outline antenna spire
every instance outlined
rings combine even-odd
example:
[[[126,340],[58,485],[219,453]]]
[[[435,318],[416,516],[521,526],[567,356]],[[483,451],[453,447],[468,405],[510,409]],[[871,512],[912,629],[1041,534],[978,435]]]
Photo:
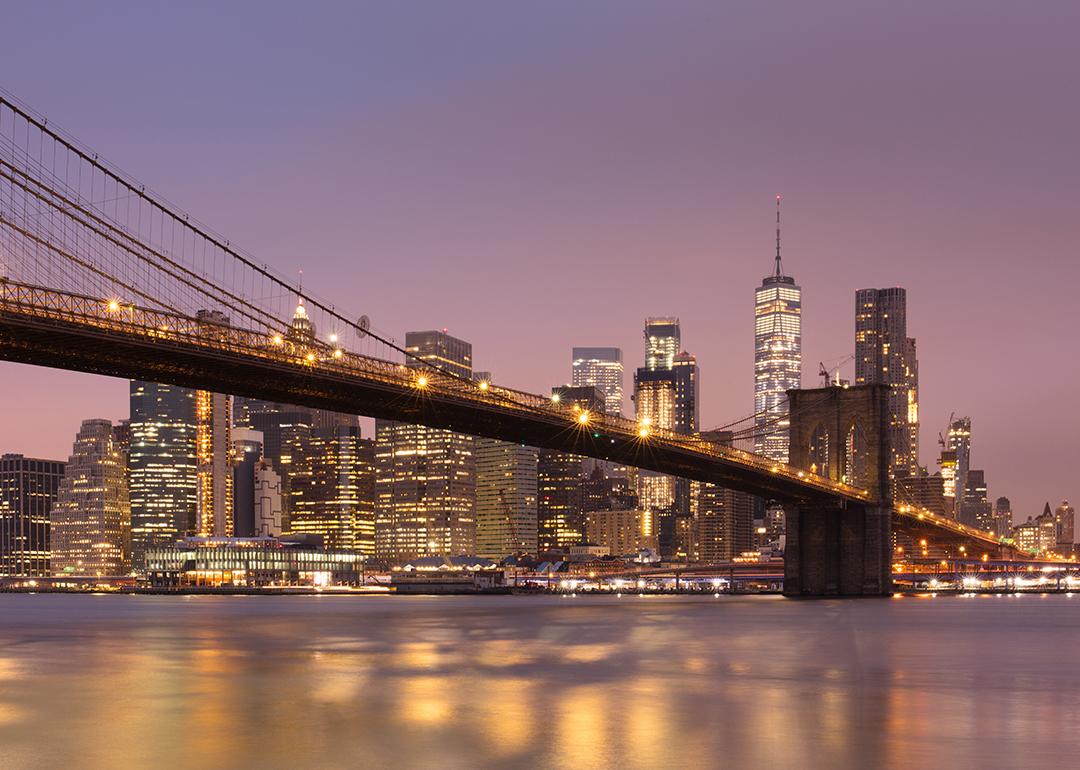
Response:
[[[775,277],[781,277],[783,274],[781,259],[781,242],[780,219],[781,197],[778,193],[776,197],[776,244],[775,267]]]

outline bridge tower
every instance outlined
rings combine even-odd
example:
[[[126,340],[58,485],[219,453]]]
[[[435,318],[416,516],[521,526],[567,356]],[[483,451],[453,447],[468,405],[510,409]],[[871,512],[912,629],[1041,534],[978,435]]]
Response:
[[[790,464],[839,482],[844,482],[869,491],[867,502],[837,500],[828,502],[804,501],[790,507],[786,516],[785,594],[789,596],[887,595],[891,590],[891,485],[889,477],[888,385],[871,384],[855,386],[832,386],[820,389],[788,391],[790,410],[789,448]]]

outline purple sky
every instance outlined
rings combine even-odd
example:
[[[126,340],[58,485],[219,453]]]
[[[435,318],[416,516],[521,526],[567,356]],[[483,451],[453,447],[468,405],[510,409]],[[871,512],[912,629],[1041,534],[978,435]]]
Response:
[[[399,338],[406,329],[444,327],[473,343],[475,363],[505,384],[540,392],[568,378],[572,345],[619,345],[630,370],[643,359],[642,320],[649,314],[679,314],[685,347],[698,356],[704,379],[703,421],[708,427],[752,412],[752,290],[771,266],[774,194],[784,193],[784,264],[804,288],[804,382],[815,386],[818,360],[834,361],[852,352],[854,289],[894,285],[907,286],[909,332],[919,340],[924,462],[934,466],[937,436],[952,411],[973,417],[973,467],[985,467],[991,496],[1011,496],[1018,517],[1080,492],[1080,422],[1072,397],[1078,377],[1076,240],[1080,194],[1079,5],[1074,2],[820,3],[620,2],[312,3],[20,3],[5,8],[0,84],[156,191],[284,273],[303,267],[307,286]],[[0,363],[0,450],[65,457],[81,418],[127,416],[126,382]]]

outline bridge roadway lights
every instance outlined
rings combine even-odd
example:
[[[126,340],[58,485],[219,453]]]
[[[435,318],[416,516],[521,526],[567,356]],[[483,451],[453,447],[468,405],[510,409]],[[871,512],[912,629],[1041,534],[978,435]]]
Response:
[[[852,503],[844,504],[803,505],[786,510],[786,534],[784,594],[790,597],[885,596],[891,594],[891,511],[887,508]]]

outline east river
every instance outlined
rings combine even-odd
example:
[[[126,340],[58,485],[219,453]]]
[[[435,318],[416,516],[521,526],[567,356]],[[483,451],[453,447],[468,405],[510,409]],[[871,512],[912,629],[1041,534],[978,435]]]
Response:
[[[1075,766],[1080,762],[1080,594],[798,601],[772,597],[595,597],[97,596],[0,594],[0,768],[616,768],[1003,768]]]

